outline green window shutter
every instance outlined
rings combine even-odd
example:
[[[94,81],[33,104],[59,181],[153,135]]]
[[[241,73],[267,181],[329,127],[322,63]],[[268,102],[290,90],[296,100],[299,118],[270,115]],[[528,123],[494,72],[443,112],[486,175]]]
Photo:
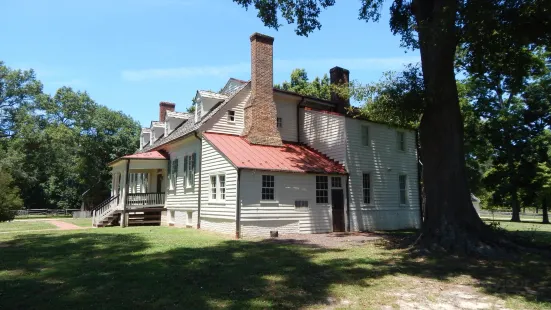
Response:
[[[175,159],[173,165],[173,180],[174,188],[175,190],[177,185],[178,169],[178,159]]]
[[[194,185],[195,180],[196,162],[196,153],[193,153],[191,156],[191,176],[190,182],[193,187]]]
[[[190,156],[186,155],[184,157],[184,188],[188,186],[188,172],[189,174],[188,167],[189,157]]]
[[[166,185],[167,188],[170,189],[170,185],[172,181],[172,162],[170,159],[168,162],[167,175],[168,181]]]

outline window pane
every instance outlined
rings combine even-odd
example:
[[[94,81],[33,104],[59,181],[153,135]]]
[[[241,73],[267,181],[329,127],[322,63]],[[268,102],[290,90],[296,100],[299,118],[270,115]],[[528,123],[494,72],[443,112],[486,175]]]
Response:
[[[262,176],[262,180],[261,199],[264,200],[275,200],[275,177],[271,175],[264,175]]]
[[[217,196],[216,187],[216,176],[211,176],[211,199],[216,200]]]
[[[370,174],[366,173],[368,174],[363,174],[363,189],[364,203],[371,203],[371,193]]]
[[[342,186],[342,181],[340,177],[332,177],[331,180],[333,189],[334,188],[341,188]]]
[[[328,203],[328,177],[326,176],[316,176],[316,203]]]
[[[219,178],[220,194],[222,200],[225,200],[225,175],[219,175],[218,178]]]
[[[399,188],[400,200],[400,204],[405,204],[407,203],[406,190],[406,184],[407,180],[406,175],[400,175],[399,178]]]

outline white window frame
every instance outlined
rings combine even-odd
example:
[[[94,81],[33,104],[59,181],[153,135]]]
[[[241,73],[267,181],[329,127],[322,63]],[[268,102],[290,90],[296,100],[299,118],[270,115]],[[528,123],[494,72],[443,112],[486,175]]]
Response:
[[[261,178],[261,201],[268,201],[272,202],[276,200],[276,196],[275,183],[276,185],[275,175],[262,175]],[[267,189],[271,189],[272,191],[272,199],[266,198],[264,198],[264,190]],[[266,180],[266,183],[265,182],[265,177],[267,178],[271,178],[272,180],[271,179],[272,186],[266,186],[264,185],[270,183],[270,180]],[[268,195],[268,193],[265,194]]]
[[[315,180],[316,192],[315,191],[316,197],[316,204],[328,204],[329,202],[329,177],[327,176],[323,176],[317,175]],[[324,188],[318,188],[318,184],[325,184]],[[325,178],[325,182],[322,182],[323,178]],[[327,200],[325,201],[319,201],[321,200]],[[325,193],[325,195],[321,194]]]
[[[169,187],[170,190],[176,190],[177,181],[178,175],[179,166],[179,162],[178,158],[174,158],[176,159],[171,160],[171,165],[169,173],[170,174]],[[177,163],[176,165],[174,164]]]
[[[209,177],[209,201],[214,202],[223,202],[226,200],[227,194],[227,190],[226,192],[227,186],[227,179],[225,174],[221,173],[219,174],[211,174]],[[224,180],[223,182],[224,186],[221,186],[221,178],[225,179]],[[213,179],[214,181],[214,188],[213,185]]]
[[[230,122],[234,123],[235,121],[235,110],[228,110],[227,116],[228,122]]]
[[[361,145],[365,147],[369,147],[370,145],[370,127],[367,125],[361,125]]]
[[[362,200],[364,205],[371,205],[373,202],[373,192],[372,173],[370,172],[363,172],[362,175]],[[367,175],[368,181],[368,185],[367,188],[365,182],[365,177]],[[366,191],[366,188],[368,193],[368,197],[365,195]]]
[[[282,128],[283,126],[283,121],[282,117],[277,117],[276,122],[277,128]]]
[[[399,197],[398,195],[399,200],[399,204],[402,206],[407,206],[408,204],[408,178],[407,174],[401,172],[398,176],[398,181]],[[402,185],[401,178],[404,177],[404,187],[402,190],[401,185]],[[402,201],[402,193],[404,198]]]
[[[193,188],[195,185],[196,164],[197,158],[196,153],[190,153],[192,154],[185,155],[184,158],[184,186],[186,189]]]
[[[338,189],[343,188],[342,183],[342,178],[340,177],[331,177],[331,188],[336,188]],[[334,184],[336,183],[333,181],[337,181],[338,184]]]
[[[407,151],[406,150],[406,135],[404,131],[397,131],[396,137],[397,141],[397,147],[398,151],[403,152]]]

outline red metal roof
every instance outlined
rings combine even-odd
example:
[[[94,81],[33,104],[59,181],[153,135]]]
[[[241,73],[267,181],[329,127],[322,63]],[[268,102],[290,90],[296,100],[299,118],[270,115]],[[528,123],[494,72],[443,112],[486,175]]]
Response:
[[[168,159],[168,156],[158,151],[151,151],[147,152],[127,155],[126,155],[117,159],[110,163],[108,164],[111,165],[119,161],[124,159],[128,159],[157,160],[164,160]]]
[[[307,173],[334,174],[347,174],[344,166],[322,154],[305,146],[294,143],[286,143],[281,147],[258,145],[250,144],[242,137],[234,135],[211,133],[204,133],[204,137],[218,150],[226,156],[236,167],[242,168],[274,171]]]

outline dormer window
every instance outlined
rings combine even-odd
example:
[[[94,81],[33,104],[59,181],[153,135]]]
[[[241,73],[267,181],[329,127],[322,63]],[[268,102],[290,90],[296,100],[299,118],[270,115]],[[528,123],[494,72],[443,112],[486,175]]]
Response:
[[[231,122],[235,122],[235,112],[236,111],[230,110],[228,112],[228,121]]]

